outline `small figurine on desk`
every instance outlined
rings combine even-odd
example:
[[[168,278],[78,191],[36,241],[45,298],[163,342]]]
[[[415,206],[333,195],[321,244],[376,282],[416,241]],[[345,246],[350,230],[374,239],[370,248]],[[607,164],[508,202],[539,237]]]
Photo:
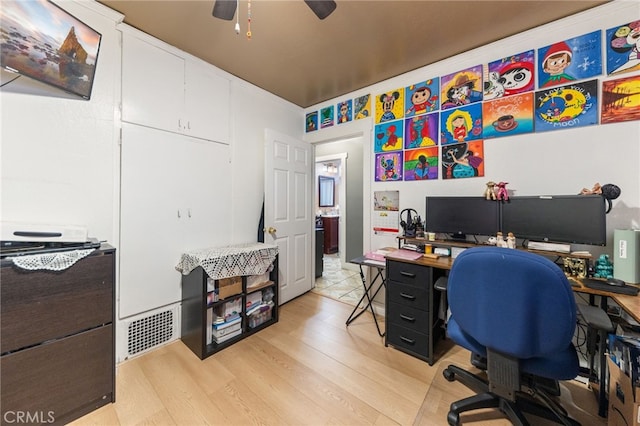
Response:
[[[496,199],[495,189],[496,183],[492,181],[490,181],[486,183],[486,185],[485,196],[486,200],[496,200]]]
[[[509,232],[507,236],[507,240],[506,241],[507,247],[511,249],[515,249],[516,247],[516,238],[512,232]]]
[[[497,200],[501,200],[508,201],[509,199],[508,191],[506,188],[506,184],[507,186],[508,182],[502,182],[502,181],[497,184],[498,189],[497,191],[496,198]]]
[[[504,239],[502,232],[497,232],[496,241],[496,246],[499,247],[508,248],[507,243]]]
[[[596,278],[613,278],[613,263],[609,260],[609,256],[605,254],[601,254],[598,259],[595,263],[594,276]]]

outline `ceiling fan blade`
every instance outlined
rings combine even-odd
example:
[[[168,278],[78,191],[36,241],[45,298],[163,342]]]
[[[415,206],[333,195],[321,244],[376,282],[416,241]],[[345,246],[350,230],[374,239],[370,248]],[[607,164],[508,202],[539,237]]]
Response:
[[[214,6],[212,14],[214,17],[225,20],[232,20],[235,14],[237,6],[237,0],[215,0]]]
[[[318,17],[319,19],[323,20],[328,16],[336,9],[337,5],[335,1],[331,0],[304,0],[305,2]]]

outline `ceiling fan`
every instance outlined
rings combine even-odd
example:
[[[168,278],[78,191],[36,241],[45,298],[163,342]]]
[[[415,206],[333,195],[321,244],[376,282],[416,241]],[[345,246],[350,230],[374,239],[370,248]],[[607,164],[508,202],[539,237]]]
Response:
[[[215,0],[212,16],[225,20],[232,20],[235,14],[238,2],[238,0]],[[319,19],[323,20],[335,10],[337,6],[335,0],[304,0],[310,9],[316,14]]]

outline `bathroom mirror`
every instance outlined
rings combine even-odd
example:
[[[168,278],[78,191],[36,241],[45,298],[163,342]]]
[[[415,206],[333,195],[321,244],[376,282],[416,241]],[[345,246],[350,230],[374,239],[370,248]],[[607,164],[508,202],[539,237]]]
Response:
[[[335,205],[335,201],[334,186],[335,182],[333,177],[319,176],[319,207],[332,207]]]

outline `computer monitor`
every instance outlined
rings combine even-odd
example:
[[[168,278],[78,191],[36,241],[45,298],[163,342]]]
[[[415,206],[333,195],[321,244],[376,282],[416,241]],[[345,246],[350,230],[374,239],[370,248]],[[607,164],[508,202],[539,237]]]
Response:
[[[605,199],[599,195],[564,195],[560,196],[526,196],[512,197],[509,201],[502,204],[502,233],[512,232],[518,238],[536,241],[583,244],[605,246],[606,240]]]
[[[490,201],[482,197],[444,196],[426,196],[426,221],[425,230],[430,232],[451,234],[452,238],[463,238],[467,235],[494,235],[500,230],[500,203],[496,201]]]

